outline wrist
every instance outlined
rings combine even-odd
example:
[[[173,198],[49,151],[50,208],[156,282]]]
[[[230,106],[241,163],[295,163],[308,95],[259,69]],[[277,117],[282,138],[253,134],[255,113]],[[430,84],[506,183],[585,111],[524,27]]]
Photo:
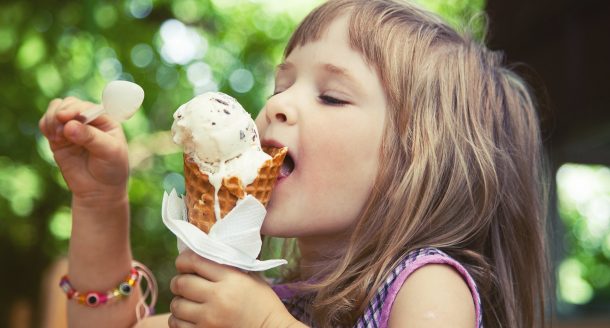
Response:
[[[261,327],[265,328],[280,327],[288,328],[307,327],[295,318],[284,308],[277,313],[272,313],[266,318]]]
[[[102,231],[115,236],[114,238],[121,236],[126,235],[129,229],[129,203],[127,193],[119,193],[78,195],[74,195],[72,199],[72,216],[73,218],[72,231],[73,236],[78,233],[82,233],[86,235]]]
[[[83,208],[89,210],[101,209],[106,210],[112,208],[121,207],[128,204],[128,196],[126,188],[118,188],[111,190],[74,194],[72,195],[72,208]]]

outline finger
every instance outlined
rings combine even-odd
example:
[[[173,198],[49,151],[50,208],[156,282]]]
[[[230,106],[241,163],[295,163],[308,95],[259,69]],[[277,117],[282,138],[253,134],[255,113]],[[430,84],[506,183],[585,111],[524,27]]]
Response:
[[[68,96],[64,98],[62,104],[60,108],[69,106],[71,104],[76,102],[81,101],[79,98],[72,96]]]
[[[51,127],[53,128],[52,132],[55,132],[59,138],[63,138],[63,126],[67,121],[63,120],[63,121],[59,119],[58,114],[65,111],[69,112],[72,107],[82,101],[75,97],[70,96],[63,99],[61,103],[54,109],[52,118],[55,125]]]
[[[120,151],[120,142],[107,133],[102,131],[95,127],[83,124],[75,120],[71,120],[64,126],[63,131],[64,137],[73,143],[82,146],[89,151],[89,153],[97,157],[108,158],[112,158],[118,156]]]
[[[199,276],[191,274],[179,274],[172,279],[170,283],[170,289],[174,295],[180,296],[193,301],[202,303],[207,299],[206,295],[210,294],[212,282],[209,281]]]
[[[59,136],[57,130],[58,123],[55,116],[56,112],[63,102],[63,99],[56,99],[51,101],[47,109],[47,113],[43,116],[44,122],[44,132],[46,137],[51,141],[56,140]]]
[[[98,105],[91,102],[81,100],[74,97],[67,97],[58,109],[56,115],[56,117],[59,122],[64,124],[71,120],[76,120],[82,122],[85,120],[80,114]],[[106,131],[114,127],[116,123],[110,119],[109,115],[100,115],[88,124],[99,128],[104,131]]]
[[[235,269],[231,267],[219,264],[203,258],[189,249],[188,249],[179,254],[176,260],[176,267],[178,272],[183,273],[193,273],[214,282],[220,281],[228,275],[233,273]]]
[[[180,297],[174,297],[170,304],[170,311],[174,317],[181,320],[192,323],[197,322],[201,315],[203,304],[199,303]]]
[[[177,318],[173,315],[171,315],[168,320],[168,326],[171,328],[195,328],[196,326],[194,323],[181,320]]]
[[[56,114],[56,118],[57,118],[59,122],[64,123],[68,122],[70,120],[77,119],[77,116],[82,112],[96,105],[92,103],[84,101],[71,101],[73,102],[63,103],[58,110]]]
[[[49,114],[54,111],[61,103],[63,99],[60,99],[56,98],[51,101],[47,107],[47,109],[44,114],[40,119],[38,123],[39,123],[39,128],[43,134],[47,137],[49,137],[49,132],[50,130],[46,127],[48,126],[48,122],[47,121],[54,116]]]
[[[79,102],[73,103],[69,106],[60,108],[57,113],[57,118],[59,122],[66,123],[71,120],[76,120],[82,123],[86,119],[80,114],[98,105],[90,102],[80,101]],[[108,115],[101,115],[96,118],[87,124],[100,128],[102,131],[106,131],[113,127],[114,127],[114,121],[112,121]]]

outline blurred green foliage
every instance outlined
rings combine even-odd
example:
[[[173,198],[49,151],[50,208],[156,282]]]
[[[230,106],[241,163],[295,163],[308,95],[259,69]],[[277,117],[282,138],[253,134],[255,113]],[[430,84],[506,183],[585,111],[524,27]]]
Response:
[[[562,243],[566,254],[558,268],[558,285],[557,292],[559,301],[559,310],[561,314],[596,312],[607,313],[608,305],[610,298],[610,168],[597,165],[587,165],[565,164],[558,170],[557,178],[559,213],[566,230]]]
[[[183,188],[181,152],[172,144],[169,133],[174,109],[195,95],[210,90],[218,90],[234,95],[254,116],[271,92],[274,67],[280,60],[285,43],[298,21],[320,1],[244,0],[192,0],[50,1],[40,2],[12,0],[0,2],[0,105],[2,109],[0,151],[0,259],[2,263],[0,297],[0,326],[4,326],[11,304],[18,299],[29,300],[37,313],[41,276],[50,263],[66,254],[71,229],[70,194],[54,162],[47,143],[38,130],[37,123],[52,98],[71,96],[98,102],[104,85],[113,79],[133,80],[144,88],[146,95],[142,108],[124,127],[129,143],[132,175],[129,186],[132,222],[132,242],[135,257],[152,268],[160,284],[159,312],[167,311],[170,297],[167,284],[175,272],[173,262],[176,255],[176,238],[162,226],[159,213],[163,190]],[[458,23],[483,8],[483,0],[422,1],[423,5],[438,11],[453,22]]]

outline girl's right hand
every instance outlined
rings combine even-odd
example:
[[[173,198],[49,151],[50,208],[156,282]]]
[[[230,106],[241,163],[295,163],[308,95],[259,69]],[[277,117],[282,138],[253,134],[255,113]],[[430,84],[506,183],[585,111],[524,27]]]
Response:
[[[90,125],[86,125],[77,120],[78,115],[95,104],[71,97],[51,101],[45,114],[39,121],[39,128],[48,140],[55,159],[69,188],[72,192],[75,200],[97,203],[125,198],[129,169],[126,140],[120,124],[110,119],[107,115],[103,115],[92,121]]]

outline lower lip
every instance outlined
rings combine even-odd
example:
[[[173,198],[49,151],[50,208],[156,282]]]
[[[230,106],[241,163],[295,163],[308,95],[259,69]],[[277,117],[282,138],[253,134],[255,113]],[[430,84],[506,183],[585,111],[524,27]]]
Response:
[[[275,186],[277,186],[281,184],[293,174],[295,172],[291,172],[289,175],[285,176],[278,176],[275,183]]]
[[[279,184],[283,183],[281,182],[287,178],[288,177],[279,177],[276,179],[275,186],[281,185]]]

